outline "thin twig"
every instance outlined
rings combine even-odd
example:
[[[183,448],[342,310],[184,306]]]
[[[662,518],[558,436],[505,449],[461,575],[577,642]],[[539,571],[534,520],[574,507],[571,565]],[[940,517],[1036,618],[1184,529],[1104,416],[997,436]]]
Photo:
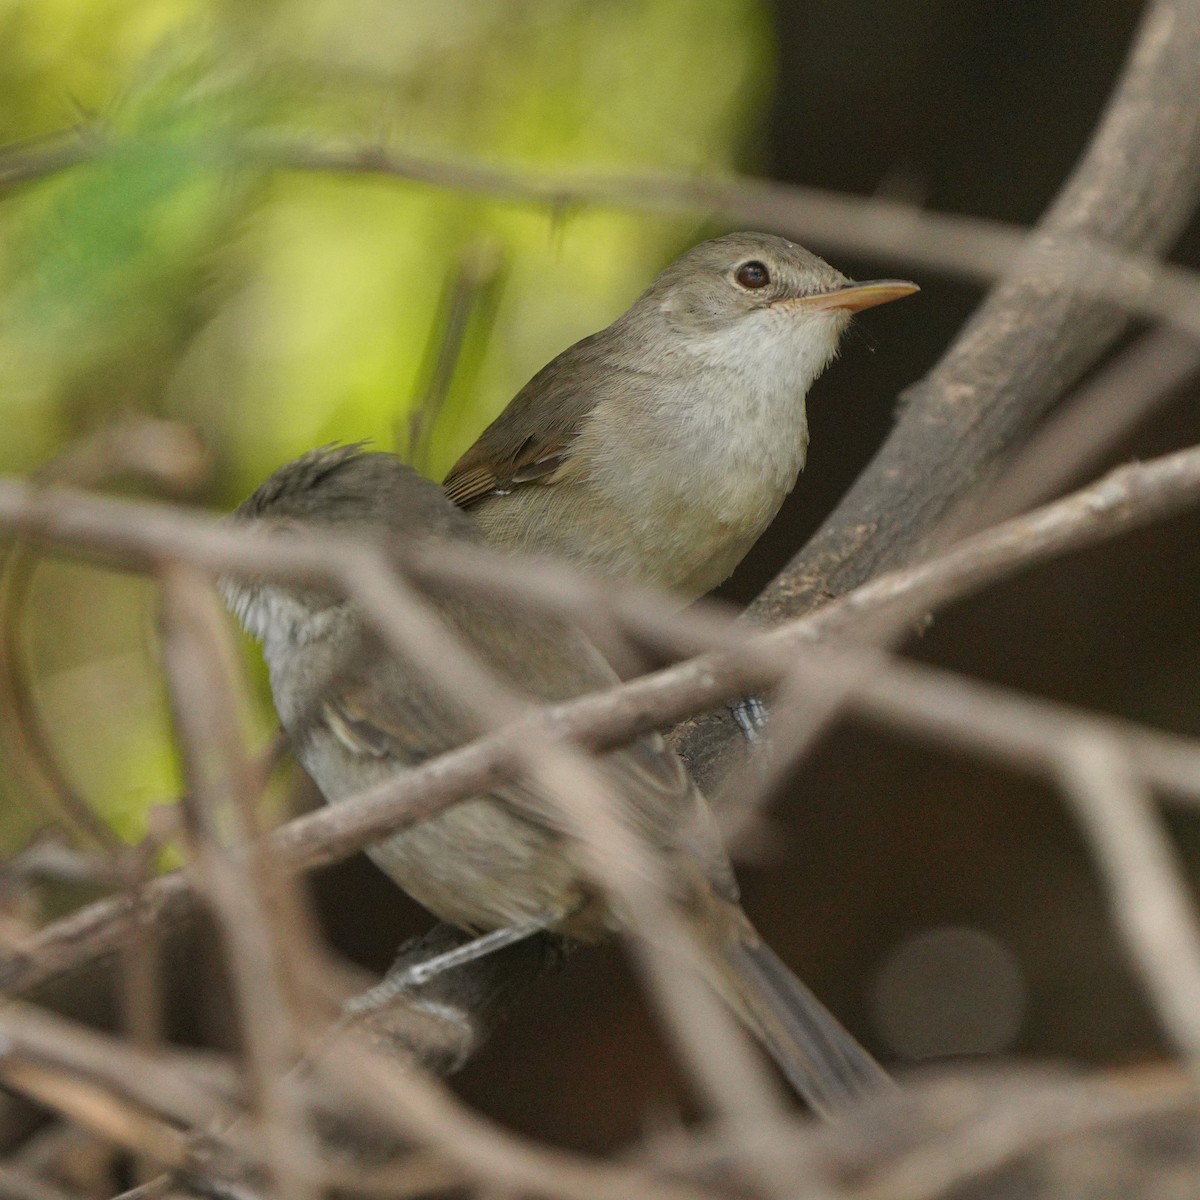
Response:
[[[1171,329],[1155,329],[1146,333],[1081,385],[1004,469],[978,505],[968,510],[971,529],[984,528],[1050,499],[1100,465],[1106,455],[1152,413],[1200,373],[1200,344]]]
[[[553,726],[538,724],[535,718],[526,723],[526,734],[511,740],[516,768],[545,790],[583,846],[592,876],[605,890],[624,931],[632,935],[636,956],[682,1062],[713,1110],[741,1131],[759,1130],[778,1120],[782,1110],[778,1090],[749,1048],[748,1039],[703,981],[703,951],[667,901],[662,867],[620,818],[618,801],[599,766],[564,739]],[[352,575],[339,581],[396,655],[418,668],[428,685],[441,690],[493,736],[503,737],[513,714],[530,709],[529,701],[497,676],[438,617],[430,604],[379,562],[359,565]],[[761,1162],[747,1164],[766,1170]]]
[[[1110,1139],[1147,1121],[1159,1125],[1167,1118],[1187,1113],[1186,1099],[1179,1088],[1155,1079],[1121,1081],[1104,1077],[1043,1081],[1018,1073],[1011,1077],[933,1081],[927,1090],[931,1098],[942,1092],[941,1112],[936,1108],[926,1123],[918,1112],[907,1134],[914,1138],[926,1124],[925,1138],[895,1154],[887,1154],[863,1185],[846,1187],[847,1200],[931,1200],[962,1195],[965,1187],[982,1200],[991,1194],[985,1180],[1033,1155],[1087,1135]],[[1028,1195],[1049,1198],[1063,1196],[1063,1189],[1052,1180]],[[1069,1195],[1094,1195],[1084,1176],[1082,1191]],[[1154,1164],[1152,1160],[1141,1174],[1149,1181]],[[1011,1194],[1004,1183],[1000,1183],[996,1196]]]
[[[1200,451],[1190,451],[1116,471],[1099,485],[1000,527],[921,567],[881,579],[812,617],[751,638],[739,630],[732,650],[678,665],[617,688],[553,707],[529,719],[593,749],[610,747],[682,715],[774,683],[798,653],[811,652],[815,637],[851,626],[855,615],[901,600],[919,611],[993,581],[1017,568],[1163,514],[1194,496],[1200,483]],[[1200,748],[1188,740],[1042,702],[1034,709],[1021,697],[914,664],[891,670],[872,664],[857,703],[944,739],[1006,757],[1014,766],[1044,770],[1063,730],[1049,716],[1119,736],[1153,784],[1171,797],[1200,799]],[[31,532],[149,559],[173,553],[211,569],[294,569],[296,578],[328,579],[332,564],[352,571],[360,549],[320,539],[263,540],[159,507],[137,507],[88,496],[42,493],[0,480],[0,517]],[[271,847],[291,869],[305,869],[333,861],[407,824],[424,819],[465,795],[491,790],[517,768],[511,739],[526,736],[519,724],[422,765],[387,787],[291,823],[270,836]],[[20,991],[119,945],[134,926],[129,902],[108,899],[52,924],[4,963],[3,984]],[[188,909],[188,884],[177,874],[150,883],[141,902],[144,919],[170,922]],[[968,721],[956,722],[962,701],[945,702],[955,689],[969,686],[978,703],[991,702],[1002,732],[981,741]],[[511,594],[519,594],[521,573],[485,556],[473,577],[498,588],[510,576]],[[462,579],[468,572],[468,556],[441,555],[448,577]],[[543,600],[578,596],[579,585],[545,593]],[[692,644],[705,631],[675,617]]]
[[[753,620],[774,625],[809,612],[886,570],[913,563],[936,543],[949,517],[1030,434],[1054,401],[1111,345],[1126,325],[1125,312],[1080,292],[1068,272],[1033,270],[1016,258],[1013,271],[994,290],[927,377],[902,394],[899,418],[887,441],[817,533],[751,607]],[[1053,242],[1095,239],[1137,254],[1156,254],[1174,241],[1200,198],[1200,4],[1195,0],[1154,0],[1146,6],[1124,68],[1086,152],[1037,228]],[[677,744],[703,788],[723,773],[740,737],[732,720],[717,716],[694,722]],[[877,644],[890,644],[906,630],[902,627],[876,633]]]
[[[1118,743],[1094,734],[1064,741],[1061,752],[1061,785],[1092,847],[1102,873],[1115,924],[1156,1008],[1161,1024],[1188,1066],[1195,1086],[1200,1090],[1200,928],[1184,874],[1152,799],[1140,781],[1135,764]]]
[[[855,644],[894,641],[901,631],[909,631],[922,616],[1023,569],[1120,534],[1200,501],[1200,446],[1147,462],[1119,467],[1095,483],[1060,500],[958,542],[943,553],[908,568],[883,574],[793,624],[781,626],[777,642],[768,637],[762,645],[781,649],[794,642],[789,629],[810,638],[852,639]],[[791,763],[804,754],[850,700],[867,686],[861,671],[828,677],[826,688],[816,692],[804,689],[804,661],[799,659],[788,698],[804,695],[804,704],[781,710],[775,756],[764,774],[756,764],[738,773],[727,792],[741,795],[740,806],[749,814],[760,804]]]
[[[216,918],[226,949],[260,1124],[272,1176],[282,1195],[304,1200],[318,1194],[297,1150],[308,1142],[307,1120],[288,1076],[300,1053],[294,1015],[281,979],[281,947],[268,916],[261,875],[254,868],[255,844],[246,814],[246,786],[253,773],[232,714],[236,711],[236,690],[225,668],[232,660],[228,628],[212,585],[192,568],[174,566],[162,576],[164,665],[189,788],[183,806],[190,850],[206,902]],[[232,832],[237,844],[225,845]]]
[[[743,176],[689,178],[611,174],[537,174],[473,160],[437,159],[372,143],[319,144],[304,134],[265,132],[213,147],[213,156],[246,165],[346,176],[378,175],[439,188],[483,194],[501,202],[533,205],[557,212],[586,206],[661,213],[702,213],[716,219],[765,230],[861,257],[872,257],[982,282],[1004,278],[1019,263],[1031,273],[1061,277],[1078,293],[1197,335],[1200,329],[1200,277],[1193,271],[1161,263],[1153,255],[1130,253],[1101,236],[1059,234],[1051,238],[1022,226],[978,217],[934,212],[889,196],[862,196]],[[0,190],[36,181],[104,156],[105,142],[79,143],[68,133],[59,144],[36,153],[0,150]]]
[[[651,1171],[637,1166],[596,1162],[519,1141],[458,1104],[445,1089],[427,1076],[398,1069],[396,1064],[370,1052],[350,1030],[315,1064],[320,1077],[338,1094],[344,1094],[404,1131],[412,1138],[435,1148],[477,1182],[505,1185],[532,1195],[562,1196],[571,1200],[618,1200],[631,1196],[653,1200],[699,1200],[710,1195],[698,1186],[656,1178]]]

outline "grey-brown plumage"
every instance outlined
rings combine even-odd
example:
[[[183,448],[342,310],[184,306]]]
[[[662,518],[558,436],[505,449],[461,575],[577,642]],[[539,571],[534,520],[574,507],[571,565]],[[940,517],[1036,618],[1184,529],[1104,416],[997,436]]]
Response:
[[[276,705],[300,760],[330,802],[349,797],[416,763],[463,744],[481,731],[471,713],[385,649],[351,604],[332,595],[264,582],[223,580],[225,599],[247,629],[262,641]],[[626,821],[661,859],[675,899],[709,952],[713,983],[771,1050],[800,1093],[821,1112],[887,1081],[880,1068],[761,942],[739,906],[736,884],[708,805],[678,760],[655,733],[599,758]],[[590,882],[576,847],[560,826],[556,808],[532,786],[518,781],[465,801],[371,849],[371,855],[396,882],[440,918],[475,933],[534,923],[587,941],[607,937],[614,927],[613,914]],[[386,543],[389,529],[428,539],[483,540],[473,521],[451,505],[436,487],[390,456],[352,446],[315,451],[278,470],[234,515],[234,521],[265,521],[284,529],[304,525]],[[427,595],[440,616],[505,684],[534,701],[557,701],[611,686],[617,677],[579,631],[501,602],[440,593]]]
[[[668,588],[687,600],[713,588],[729,574],[773,518],[804,465],[808,441],[805,394],[833,356],[852,312],[917,291],[912,283],[886,280],[855,284],[810,252],[778,236],[740,232],[699,244],[662,271],[635,303],[611,325],[568,348],[534,376],[454,466],[442,485],[453,502],[472,511],[494,545],[563,556],[600,573]]]

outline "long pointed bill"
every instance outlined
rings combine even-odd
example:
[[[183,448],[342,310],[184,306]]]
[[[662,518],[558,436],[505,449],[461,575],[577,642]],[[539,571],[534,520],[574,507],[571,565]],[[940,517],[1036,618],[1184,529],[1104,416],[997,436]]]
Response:
[[[864,282],[853,282],[833,291],[806,297],[792,301],[795,306],[816,309],[838,309],[851,312],[856,312],[908,296],[920,290],[914,282],[900,280],[875,280]]]

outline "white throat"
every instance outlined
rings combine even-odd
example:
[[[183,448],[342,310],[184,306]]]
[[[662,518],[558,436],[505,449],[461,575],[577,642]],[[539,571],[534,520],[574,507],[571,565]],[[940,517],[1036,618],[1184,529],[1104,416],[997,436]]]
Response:
[[[268,663],[283,648],[306,644],[322,636],[340,609],[334,604],[317,611],[285,589],[262,583],[248,583],[225,576],[220,579],[219,588],[227,606],[249,635],[262,643]]]
[[[805,398],[808,389],[833,356],[848,314],[834,312],[815,314],[768,308],[708,335],[676,340],[667,361],[623,395],[621,403],[598,405],[582,436],[589,443],[579,455],[591,463],[589,483],[612,509],[607,519],[623,519],[629,541],[640,548],[636,556],[599,561],[600,569],[634,576],[694,596],[709,590],[727,576],[774,517],[805,463],[808,438]],[[632,443],[645,452],[631,456],[626,448]],[[708,549],[697,557],[695,546]]]
[[[808,441],[806,394],[834,356],[849,314],[835,312],[801,315],[782,309],[768,309],[751,315],[723,330],[685,344],[686,350],[704,363],[698,384],[676,414],[694,436],[684,438],[699,470],[705,471],[718,499],[724,491],[728,507],[735,512],[755,507],[756,496],[774,512],[805,464]]]

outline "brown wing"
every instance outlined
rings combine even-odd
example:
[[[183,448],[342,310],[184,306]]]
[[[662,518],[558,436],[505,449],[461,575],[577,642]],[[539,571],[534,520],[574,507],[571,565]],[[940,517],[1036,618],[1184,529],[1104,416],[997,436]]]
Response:
[[[569,470],[574,460],[572,448],[614,369],[607,359],[608,329],[576,343],[543,368],[519,393],[450,470],[443,483],[443,491],[453,503],[465,509],[488,495],[503,495],[522,485],[553,483]]]
[[[552,444],[534,434],[527,437],[514,453],[491,454],[485,442],[489,429],[459,461],[447,476],[443,484],[443,491],[453,503],[464,509],[486,496],[508,494],[514,487],[533,482],[551,483],[570,459],[569,448],[573,433]]]

